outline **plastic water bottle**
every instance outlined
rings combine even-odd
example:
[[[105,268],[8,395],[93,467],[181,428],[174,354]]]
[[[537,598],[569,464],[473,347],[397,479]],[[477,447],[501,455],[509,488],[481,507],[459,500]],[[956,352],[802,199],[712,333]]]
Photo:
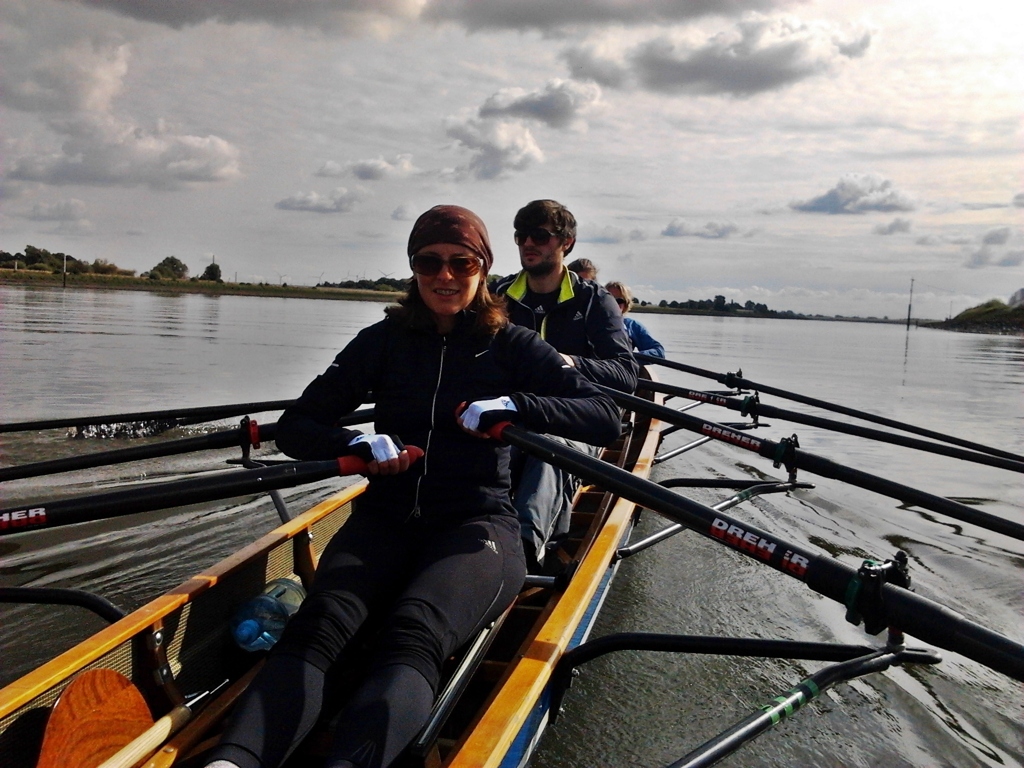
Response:
[[[280,638],[287,621],[298,609],[305,595],[305,591],[296,581],[286,578],[280,578],[269,582],[261,594],[244,604],[237,612],[231,622],[231,631],[236,644],[244,650],[253,652],[266,650],[273,646]]]

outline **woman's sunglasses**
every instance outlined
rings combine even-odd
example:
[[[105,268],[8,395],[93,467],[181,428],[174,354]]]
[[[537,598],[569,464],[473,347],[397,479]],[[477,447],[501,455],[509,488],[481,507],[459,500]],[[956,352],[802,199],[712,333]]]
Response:
[[[616,298],[615,300],[617,304],[621,307],[623,307],[627,306],[627,302],[625,299],[621,298]]]
[[[483,265],[480,257],[470,256],[456,256],[446,260],[439,256],[431,254],[417,254],[412,256],[410,261],[413,272],[419,275],[427,277],[433,277],[438,275],[447,264],[453,276],[460,278],[470,277],[477,274]]]
[[[515,243],[520,246],[524,245],[527,239],[532,239],[535,245],[543,246],[549,242],[556,234],[542,228],[536,228],[527,230],[516,230],[514,234]]]

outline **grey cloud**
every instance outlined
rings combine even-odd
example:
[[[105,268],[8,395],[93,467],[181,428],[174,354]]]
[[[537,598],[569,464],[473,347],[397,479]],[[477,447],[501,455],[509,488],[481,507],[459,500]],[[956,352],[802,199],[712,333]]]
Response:
[[[847,174],[841,178],[835,187],[824,194],[806,201],[789,203],[792,209],[804,212],[835,214],[858,214],[870,211],[890,212],[915,210],[915,206],[909,196],[895,188],[891,181],[874,174]]]
[[[408,221],[412,220],[412,216],[407,205],[400,205],[394,209],[391,214],[391,219],[397,221]]]
[[[596,231],[582,234],[578,239],[580,242],[600,244],[616,244],[626,242],[636,242],[646,240],[646,235],[641,229],[633,229],[628,231],[621,228],[609,225],[602,228]]]
[[[709,222],[698,228],[691,227],[684,220],[676,218],[672,220],[661,233],[663,236],[674,237],[697,237],[707,239],[723,239],[739,232],[739,228],[731,222]]]
[[[344,166],[334,161],[329,160],[324,162],[322,166],[315,172],[314,176],[331,178],[344,176],[347,172],[347,168]]]
[[[963,203],[962,207],[967,210],[985,210],[1006,208],[1009,207],[1007,203]]]
[[[342,213],[351,211],[362,198],[362,194],[357,190],[350,191],[343,187],[339,187],[324,195],[315,192],[297,193],[276,203],[274,207],[281,210],[310,212],[317,213]]]
[[[488,98],[480,108],[478,113],[481,118],[496,117],[515,117],[540,121],[554,128],[564,128],[572,124],[578,117],[580,113],[599,99],[601,94],[599,86],[593,83],[579,83],[570,81],[554,80],[546,85],[543,90],[530,92],[517,88],[504,89]]]
[[[1011,232],[1009,227],[1005,227],[992,228],[982,236],[982,241],[983,245],[1005,245],[1009,240]]]
[[[978,269],[988,266],[991,260],[991,250],[983,245],[982,247],[970,253],[967,259],[963,265],[969,269]]]
[[[836,48],[840,54],[849,58],[859,58],[865,55],[870,45],[872,35],[868,32],[864,32],[861,36],[851,41],[843,41],[839,39],[835,39]]]
[[[735,17],[750,11],[767,11],[795,4],[792,0],[635,0],[629,3],[618,0],[582,0],[575,2],[553,2],[545,0],[435,0],[424,8],[424,17],[431,20],[456,22],[471,30],[488,29],[505,29],[550,31],[561,28],[613,24],[631,25],[680,22],[707,16]]]
[[[1012,200],[1012,205],[1015,207],[1024,208],[1024,191],[1015,195]]]
[[[175,28],[181,28],[211,21],[227,24],[260,22],[280,26],[306,27],[326,30],[355,32],[373,29],[383,21],[414,19],[419,15],[422,3],[415,0],[314,0],[290,0],[284,3],[277,0],[159,0],[64,0],[73,3],[102,8],[118,14]]]
[[[876,225],[873,229],[874,234],[883,235],[891,235],[899,233],[906,233],[911,231],[911,221],[907,219],[896,218],[888,224],[882,224]]]
[[[1005,267],[1013,267],[1020,266],[1024,261],[1024,250],[1020,251],[1015,251],[1007,252],[996,264],[996,266]]]
[[[456,175],[470,175],[478,179],[491,180],[503,177],[510,171],[523,171],[536,163],[543,162],[544,156],[527,127],[516,121],[481,120],[473,118],[450,118],[447,123],[446,134],[473,155],[467,167],[456,170]]]
[[[8,175],[13,180],[38,182],[55,185],[72,184],[127,186],[147,185],[160,189],[176,188],[185,183],[226,181],[240,175],[238,148],[216,136],[196,136],[174,133],[161,122],[152,131],[111,116],[85,114],[70,119],[50,121],[50,128],[67,137],[58,153],[33,155],[16,159]]]
[[[857,50],[861,56],[871,38],[866,32],[849,46],[827,38],[824,30],[788,22],[765,19],[750,19],[738,23],[732,30],[718,34],[699,47],[678,44],[666,37],[649,40],[624,53],[621,60],[599,54],[591,47],[582,46],[569,49],[561,54],[574,78],[592,80],[608,87],[625,87],[631,83],[650,91],[674,94],[725,94],[744,97],[777,90],[830,70],[839,58],[851,58]]]
[[[86,206],[84,202],[74,198],[63,200],[59,200],[52,203],[35,203],[29,216],[30,219],[38,221],[60,221],[64,222],[84,219],[86,211]]]

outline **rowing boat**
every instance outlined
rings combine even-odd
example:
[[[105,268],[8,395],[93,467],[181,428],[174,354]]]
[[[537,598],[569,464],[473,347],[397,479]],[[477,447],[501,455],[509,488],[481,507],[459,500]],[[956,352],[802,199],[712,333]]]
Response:
[[[934,519],[950,518],[1021,542],[1024,527],[1015,520],[838,464],[802,449],[795,437],[776,441],[756,435],[762,415],[809,424],[1024,474],[1024,457],[889,420],[884,426],[928,437],[927,441],[837,423],[760,404],[758,394],[772,389],[734,374],[719,375],[664,360],[644,360],[721,381],[730,391],[703,392],[641,380],[637,396],[610,392],[628,414],[628,430],[599,461],[511,425],[500,425],[491,435],[577,475],[585,484],[574,505],[572,535],[559,552],[564,568],[558,577],[531,577],[515,605],[448,664],[451,674],[428,725],[409,751],[405,766],[520,766],[526,764],[545,726],[559,714],[561,701],[579,668],[597,657],[622,650],[675,652],[817,661],[825,665],[672,765],[693,767],[713,764],[798,711],[834,685],[897,666],[934,665],[942,659],[933,648],[910,647],[907,636],[959,655],[1017,681],[1024,680],[1024,646],[910,590],[910,564],[904,552],[850,566],[843,559],[726,513],[732,507],[765,493],[795,494],[810,487],[801,473],[831,478],[921,509]],[[152,768],[184,762],[207,747],[253,670],[253,658],[233,648],[226,634],[226,616],[273,578],[290,573],[308,583],[322,546],[344,521],[362,484],[343,491],[40,668],[0,692],[0,767],[29,765],[47,738],[44,728],[80,681],[114,670],[145,699],[159,736],[121,763]],[[588,639],[619,562],[685,530],[795,580],[846,609],[846,620],[881,640],[872,645],[625,632]],[[673,478],[654,484],[647,479],[652,464],[713,440],[754,453],[785,469],[786,479]],[[279,489],[338,473],[332,462],[303,462],[234,472],[229,494],[223,481],[179,481],[173,491],[190,502]],[[171,483],[155,491],[110,492],[102,497],[103,514],[120,515],[158,508]],[[747,422],[716,423],[664,405],[666,395],[741,411]],[[673,524],[637,542],[628,538],[639,509],[651,509]],[[60,501],[46,508],[47,514],[68,523],[89,519],[89,505]],[[710,507],[675,490],[688,487],[727,488],[736,493]],[[660,439],[677,428],[700,435],[686,446],[655,455]],[[273,438],[273,427],[242,420],[242,447]],[[880,418],[777,390],[773,394],[878,423]],[[27,527],[35,524],[31,504],[20,510],[0,510],[0,519]],[[61,470],[52,461],[1,470],[28,477]],[[135,460],[141,453],[126,449],[88,458],[90,462]],[[206,437],[218,445],[240,440],[238,434]],[[305,752],[291,760],[291,766],[314,764]],[[194,448],[168,443],[163,455]],[[199,702],[191,694],[210,692]],[[157,447],[142,450],[151,459]]]
[[[233,612],[275,578],[293,577],[310,584],[319,554],[351,513],[353,501],[366,489],[366,481],[347,487],[242,549],[0,690],[0,768],[34,767],[53,742],[46,717],[75,691],[76,681],[92,680],[112,669],[141,693],[155,723],[174,721],[180,730],[166,729],[140,749],[114,741],[95,754],[118,761],[103,766],[143,764],[148,768],[176,765],[209,746],[233,701],[239,696],[260,658],[233,646],[227,623]],[[576,493],[569,536],[552,555],[562,564],[555,576],[531,576],[512,607],[448,664],[450,674],[427,725],[408,750],[407,766],[518,766],[526,763],[547,723],[551,697],[550,680],[559,657],[587,639],[617,568],[616,552],[632,526],[636,505],[591,483]],[[624,435],[600,457],[603,462],[646,479],[659,441],[658,420],[626,412]],[[102,514],[127,514],[152,508],[196,486],[184,480],[169,494],[166,484],[150,495],[137,490],[105,496]],[[96,505],[94,496],[87,504],[51,504],[50,521],[80,522]],[[7,510],[7,520],[30,528],[45,505],[27,504],[21,518]],[[273,433],[246,420],[242,428],[257,443]],[[264,481],[281,467],[258,470],[263,490],[276,491]],[[191,692],[216,692],[193,707]],[[290,764],[307,766],[310,753],[301,751]],[[228,495],[222,484],[202,498]],[[321,742],[311,736],[305,749],[315,751]],[[51,764],[73,765],[66,756]],[[149,731],[138,724],[139,738]]]

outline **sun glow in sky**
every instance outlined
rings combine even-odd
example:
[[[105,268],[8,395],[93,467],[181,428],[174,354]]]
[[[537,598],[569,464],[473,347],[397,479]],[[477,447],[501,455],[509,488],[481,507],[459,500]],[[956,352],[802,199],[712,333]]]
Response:
[[[623,279],[644,300],[726,297],[809,313],[901,316],[914,277],[916,315],[938,318],[1024,287],[1024,3],[978,2],[723,0],[584,0],[572,3],[483,0],[296,0],[284,4],[267,0],[0,0],[0,116],[4,148],[0,248],[13,253],[29,244],[143,271],[174,254],[198,274],[214,255],[229,280],[301,283],[406,275],[405,243],[412,220],[430,205],[451,201],[474,209],[489,225],[501,274],[518,268],[511,223],[516,208],[540,196],[567,203],[581,224],[576,254],[597,262],[602,280]]]

